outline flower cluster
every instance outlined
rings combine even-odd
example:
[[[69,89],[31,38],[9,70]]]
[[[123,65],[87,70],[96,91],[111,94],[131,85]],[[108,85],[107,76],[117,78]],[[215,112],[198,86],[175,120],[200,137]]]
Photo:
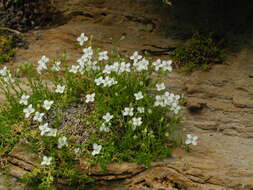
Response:
[[[144,58],[140,60],[141,61],[135,62],[133,64],[133,65],[138,72],[145,71],[147,71],[149,67],[149,61],[146,59]]]
[[[99,86],[102,85],[104,87],[110,87],[117,84],[118,83],[115,79],[108,76],[104,77],[101,76],[101,77],[95,79],[94,81],[98,87]]]
[[[155,100],[154,106],[159,106],[164,107],[169,106],[171,111],[175,113],[176,114],[178,114],[181,109],[181,107],[179,103],[180,103],[179,100],[180,100],[180,96],[178,95],[173,94],[173,93],[166,92],[162,95],[158,95],[155,97],[156,101]]]
[[[151,64],[154,66],[155,71],[159,71],[161,69],[163,71],[172,71],[172,62],[171,60],[167,60],[166,62],[166,60],[162,61],[159,59],[156,60],[156,61]]]
[[[0,69],[0,76],[3,80],[5,82],[8,84],[9,83],[13,83],[14,81],[14,79],[13,79],[11,74],[9,70],[8,70],[6,66],[2,69]]]
[[[112,74],[110,73],[115,72],[116,74],[120,74],[126,72],[131,72],[130,66],[131,67],[130,63],[123,62],[119,63],[120,62],[114,62],[114,64],[110,65],[106,64],[108,65],[105,65],[105,67],[103,71],[104,74]]]
[[[74,69],[75,72],[72,73],[77,73],[78,71],[82,74],[84,74],[85,71],[93,71],[91,70],[95,71],[100,69],[100,68],[97,64],[98,62],[97,61],[93,61],[91,60],[92,56],[93,55],[89,55],[83,54],[83,56],[79,59],[77,60],[78,64],[78,65],[75,66]]]
[[[35,113],[33,117],[33,121],[40,123],[42,123],[44,118],[45,114],[35,110],[32,104],[29,104],[28,106],[30,95],[24,94],[23,93],[19,101],[19,103],[22,105],[28,105],[27,107],[23,109],[23,112],[25,115],[26,120],[28,118],[34,113]],[[49,127],[49,123],[39,124],[40,136],[56,137],[57,135],[57,129]],[[49,111],[54,103],[54,101],[46,100],[44,100],[42,105],[41,107],[45,109],[47,111]],[[58,140],[58,148],[61,148],[68,145],[67,140],[68,139],[64,136],[65,137],[60,137]],[[43,156],[43,160],[41,163],[41,165],[46,165],[46,166],[50,165],[53,158],[51,157]],[[61,95],[64,91],[65,90],[65,86],[57,85],[56,90],[55,88],[55,93],[60,93]],[[40,63],[44,63],[43,61]]]

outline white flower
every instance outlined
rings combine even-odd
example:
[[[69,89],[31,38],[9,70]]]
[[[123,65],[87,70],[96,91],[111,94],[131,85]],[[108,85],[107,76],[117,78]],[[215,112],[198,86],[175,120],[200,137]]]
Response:
[[[50,131],[50,128],[48,127],[48,123],[46,123],[44,124],[39,126],[40,131],[41,131],[40,135],[43,136]]]
[[[141,117],[135,118],[137,117],[133,117],[132,120],[132,124],[134,127],[139,126],[141,126],[142,122],[142,118]]]
[[[180,96],[178,95],[172,94],[174,93],[165,92],[164,95],[158,95],[155,97],[156,99],[154,106],[160,106],[162,107],[169,106],[171,111],[172,111],[176,114],[178,114],[181,109],[180,105],[179,104]]]
[[[54,102],[54,101],[45,100],[43,104],[43,109],[44,107],[47,111],[50,110],[51,107]]]
[[[127,107],[123,109],[125,110],[122,112],[123,116],[133,116],[134,115],[133,110],[134,112],[134,108],[131,108]]]
[[[110,86],[114,85],[118,83],[114,78],[111,78],[109,77],[107,75],[103,81],[103,87],[112,87]]]
[[[45,64],[40,64],[42,65],[39,65],[36,69],[39,74],[41,74],[41,71],[48,68],[47,67]]]
[[[104,67],[103,73],[108,74],[112,74],[110,73],[114,70],[113,69],[112,65],[105,65],[105,69]]]
[[[130,63],[127,63],[127,64],[124,62],[123,61],[120,65],[120,68],[118,72],[120,73],[127,72],[131,72],[130,65],[131,67]]]
[[[49,60],[50,59],[45,56],[42,56],[40,60],[38,62],[39,66],[38,64],[37,71],[40,75],[41,73],[42,70],[46,70],[47,68],[46,64]]]
[[[135,98],[137,101],[143,99],[143,95],[141,91],[137,92],[139,93],[134,93]]]
[[[94,70],[95,71],[100,69],[100,66],[97,65],[97,61],[92,61],[90,60],[85,56],[83,54],[82,58],[77,61],[78,62],[79,62],[80,69],[79,69],[81,74],[83,74],[85,70],[88,71]]]
[[[113,72],[118,73],[120,66],[119,62],[114,62],[113,66],[112,64],[111,67],[112,71],[115,71]]]
[[[145,109],[144,107],[138,107],[137,110],[139,113],[144,113]]]
[[[84,48],[83,51],[84,55],[83,56],[87,58],[85,59],[91,59],[93,54],[93,50],[92,47],[87,47],[89,48]]]
[[[7,83],[12,83],[16,81],[12,78],[12,77],[11,73],[7,73],[7,75],[2,79]]]
[[[62,94],[63,92],[64,94],[65,86],[57,85],[55,92],[58,93]]]
[[[185,142],[188,146],[189,145],[191,144],[195,146],[197,145],[198,136],[190,135],[192,134],[187,134],[187,138]]]
[[[80,148],[75,148],[74,151],[77,155],[80,151]]]
[[[78,65],[72,65],[70,70],[68,71],[75,74],[78,72],[80,66]]]
[[[48,59],[47,57],[43,55],[38,62],[39,65],[45,63],[47,63],[49,61],[49,57]]]
[[[79,64],[81,68],[84,68],[87,61],[89,61],[88,57],[85,55],[81,55],[83,56],[76,61],[79,63]]]
[[[35,112],[35,110],[32,106],[32,105],[31,103],[28,107],[23,110],[23,111],[25,114],[25,118],[31,117],[30,116],[31,114]]]
[[[161,84],[156,84],[156,87],[158,91],[164,90],[165,88],[165,87],[164,83],[159,83]]]
[[[149,62],[147,59],[144,58],[138,62],[134,63],[133,65],[135,66],[136,70],[140,72],[140,71],[147,70],[148,70]]]
[[[154,106],[158,106],[165,107],[166,105],[164,102],[164,97],[159,95],[158,94],[155,98],[156,100],[154,104]]]
[[[106,126],[105,122],[101,124],[103,125],[100,126],[100,132],[109,132],[110,130],[111,129],[107,126]],[[107,124],[112,125],[110,123]]]
[[[120,73],[120,66],[119,62],[114,62],[114,64],[112,65],[105,65],[105,67],[103,71],[103,73],[107,74],[111,74],[111,72],[119,73],[118,72]]]
[[[177,105],[173,107],[171,107],[171,111],[175,112],[174,113],[174,114],[178,114],[180,112],[181,108],[181,106]]]
[[[4,82],[8,83],[12,83],[16,80],[13,79],[11,74],[7,67],[5,66],[4,68],[0,70],[0,76],[2,76],[4,81]]]
[[[94,102],[95,94],[96,93],[91,93],[93,94],[87,94],[86,97],[86,102],[85,100],[86,103],[93,102]]]
[[[62,138],[61,136],[58,140],[58,148],[60,149],[65,146],[68,146],[67,138],[64,136]]]
[[[53,64],[52,69],[52,70],[56,71],[60,71],[60,67],[61,63],[60,61],[57,61]]]
[[[51,136],[55,137],[57,134],[57,129],[53,129],[48,127],[48,123],[46,123],[44,124],[39,126],[40,131],[41,131],[40,135],[42,136],[46,135],[44,136]]]
[[[99,86],[104,83],[104,80],[102,76],[94,80],[97,86]]]
[[[134,63],[139,61],[137,60],[139,60],[142,58],[141,54],[140,56],[136,50],[131,57],[130,55],[130,59],[134,61]]]
[[[56,137],[57,133],[57,129],[49,128],[49,130],[46,135],[47,136],[51,136]]]
[[[109,53],[107,51],[103,51],[98,54],[99,55],[98,60],[100,61],[104,60],[108,60],[109,58],[107,54]]]
[[[21,96],[21,100],[18,102],[23,105],[27,105],[28,103],[28,99],[31,97],[28,95],[24,94]]]
[[[155,71],[158,71],[162,66],[161,60],[159,59],[156,60],[156,61],[151,64],[155,67]]]
[[[166,61],[162,61],[161,68],[162,66],[163,71],[172,71],[172,65],[171,67],[172,61],[173,60],[170,60]]]
[[[101,149],[102,149],[102,145],[99,145],[95,143],[93,144],[93,148],[92,155],[94,156],[100,153]]]
[[[88,40],[88,38],[84,33],[80,33],[82,34],[77,38],[78,43],[79,41],[80,46],[83,46],[83,43]]]
[[[43,116],[46,114],[44,113],[36,112],[34,117],[33,118],[34,121],[42,122]]]
[[[4,76],[3,80],[7,83],[12,83],[16,81],[12,78],[11,72],[10,74],[9,70],[6,75],[7,76]]]
[[[54,158],[51,157],[43,156],[43,162],[42,160],[41,165],[47,165],[47,166],[51,165],[52,159]]]
[[[104,122],[109,122],[113,117],[113,115],[112,115],[108,112],[107,111],[106,116],[105,114],[102,118],[106,121]]]
[[[103,71],[104,74],[111,74],[112,71],[111,66],[112,65],[105,65],[105,67]]]
[[[180,100],[180,96],[178,95],[172,94],[174,93],[165,92],[164,96],[163,94],[164,100],[165,105],[166,105],[170,106],[170,110],[174,112],[176,114],[178,114],[181,109],[179,100]]]
[[[97,71],[100,70],[100,66],[94,64],[91,68],[90,66],[91,70]],[[97,62],[92,62],[95,63]]]
[[[9,71],[6,66],[4,68],[0,70],[0,76],[6,76]]]

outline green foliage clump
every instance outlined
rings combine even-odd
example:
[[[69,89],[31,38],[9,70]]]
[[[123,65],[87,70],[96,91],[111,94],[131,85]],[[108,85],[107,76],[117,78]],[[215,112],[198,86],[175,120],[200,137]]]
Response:
[[[200,33],[195,33],[191,39],[187,40],[184,44],[179,47],[178,47],[173,51],[169,53],[172,58],[178,65],[182,70],[191,71],[194,69],[198,68],[207,69],[213,64],[222,64],[224,61],[225,54],[225,50],[221,48],[221,42],[217,42],[214,38],[212,34],[204,35],[198,34]]]
[[[11,60],[12,60],[12,59],[15,55],[14,44],[12,38],[8,36],[1,36],[0,34],[0,64],[2,64]]]

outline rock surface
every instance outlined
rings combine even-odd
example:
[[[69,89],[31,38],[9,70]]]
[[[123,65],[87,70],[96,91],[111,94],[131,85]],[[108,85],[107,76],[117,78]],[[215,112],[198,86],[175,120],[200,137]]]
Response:
[[[186,119],[185,127],[186,133],[191,133],[199,136],[198,145],[189,153],[179,149],[174,152],[173,157],[161,162],[154,163],[152,167],[147,169],[134,165],[114,165],[108,175],[99,176],[94,172],[99,183],[92,188],[103,190],[125,189],[132,190],[138,189],[173,190],[253,190],[253,184],[253,76],[253,47],[240,51],[227,59],[227,64],[213,66],[209,72],[197,71],[189,75],[183,74],[171,74],[166,78],[167,90],[185,94],[187,105],[184,112]],[[71,17],[70,21],[64,25],[46,30],[36,30],[25,34],[31,46],[26,50],[17,50],[17,58],[13,66],[27,62],[36,63],[39,57],[45,54],[51,58],[59,57],[64,53],[70,56],[70,60],[74,61],[79,55],[74,44],[76,38],[82,31],[89,35],[93,34],[95,46],[108,49],[119,48],[121,53],[129,54],[136,50],[140,51],[149,49],[159,51],[159,48],[173,47],[177,42],[171,39],[163,33],[162,23],[166,23],[162,14],[166,11],[166,7],[160,7],[161,15],[153,6],[146,4],[141,6],[130,1],[117,0],[119,1],[108,0],[84,1],[79,0],[65,1],[55,0],[56,5],[66,15]],[[26,170],[30,170],[32,166],[31,160],[37,160],[29,156],[16,147],[10,155],[10,161],[13,165],[12,175],[18,177]],[[124,3],[125,7],[118,6]]]

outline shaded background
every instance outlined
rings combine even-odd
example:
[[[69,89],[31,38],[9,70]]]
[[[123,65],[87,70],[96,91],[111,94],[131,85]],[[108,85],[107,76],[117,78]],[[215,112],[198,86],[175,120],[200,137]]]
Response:
[[[253,1],[247,0],[173,0],[172,5],[169,12],[170,20],[168,27],[168,33],[172,33],[175,37],[182,38],[187,38],[195,31],[200,31],[204,33],[214,32],[218,38],[223,38],[230,47],[234,45],[238,47],[244,46],[252,37],[253,31]]]

